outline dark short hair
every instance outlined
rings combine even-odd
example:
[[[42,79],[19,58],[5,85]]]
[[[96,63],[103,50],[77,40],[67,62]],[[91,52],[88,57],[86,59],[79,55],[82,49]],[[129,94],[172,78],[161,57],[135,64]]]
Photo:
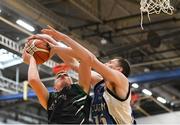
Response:
[[[129,76],[131,71],[130,64],[127,59],[125,59],[121,57],[115,57],[115,59],[118,59],[119,65],[119,67],[120,65],[123,69],[122,73],[127,77]]]

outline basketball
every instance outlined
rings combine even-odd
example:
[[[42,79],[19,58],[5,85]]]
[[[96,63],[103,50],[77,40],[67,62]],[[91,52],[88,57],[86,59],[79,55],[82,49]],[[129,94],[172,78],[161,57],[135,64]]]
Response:
[[[35,59],[37,64],[41,64],[45,62],[49,59],[50,53],[50,48],[49,44],[45,41],[40,39],[32,39],[31,41],[30,39],[27,43],[28,45],[26,50],[29,54],[33,55],[33,56]]]

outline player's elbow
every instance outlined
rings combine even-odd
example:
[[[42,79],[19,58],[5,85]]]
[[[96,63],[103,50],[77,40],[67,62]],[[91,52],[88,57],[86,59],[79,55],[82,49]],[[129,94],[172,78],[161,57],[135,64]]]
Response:
[[[87,65],[91,66],[93,62],[94,56],[93,54],[89,53],[82,53],[81,57],[79,58],[81,62],[82,61],[86,63],[86,65]]]
[[[95,57],[96,59],[95,55],[91,54],[88,54],[86,62],[87,62],[87,64],[91,66],[93,64]]]
[[[38,79],[34,78],[30,78],[32,77],[28,78],[29,85],[30,83],[31,85],[37,83],[38,81]]]
[[[96,56],[92,56],[91,59],[91,64],[92,62],[91,66],[94,67],[94,64],[95,66],[98,61],[99,61]]]

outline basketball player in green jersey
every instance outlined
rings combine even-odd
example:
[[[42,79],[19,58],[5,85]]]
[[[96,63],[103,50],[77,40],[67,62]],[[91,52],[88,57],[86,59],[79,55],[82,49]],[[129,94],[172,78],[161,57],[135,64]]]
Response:
[[[72,79],[64,72],[62,73],[58,73],[56,76],[54,87],[56,91],[51,93],[49,93],[47,89],[41,81],[39,75],[37,67],[36,61],[33,56],[32,56],[26,52],[27,45],[26,44],[23,54],[23,59],[25,63],[29,64],[28,75],[28,81],[30,85],[35,92],[38,98],[41,105],[47,110],[48,114],[48,123],[55,124],[79,124],[88,123],[89,114],[90,98],[88,95],[90,87],[90,77],[91,75],[89,63],[91,62],[90,58],[89,58],[84,61],[84,60],[80,58],[79,60],[80,60],[78,64],[78,70],[77,68],[79,75],[79,80],[78,84],[76,84],[72,83]],[[75,65],[75,59],[67,57],[62,55],[63,59],[66,64]],[[86,76],[83,75],[86,74]],[[52,49],[53,51],[53,46]]]

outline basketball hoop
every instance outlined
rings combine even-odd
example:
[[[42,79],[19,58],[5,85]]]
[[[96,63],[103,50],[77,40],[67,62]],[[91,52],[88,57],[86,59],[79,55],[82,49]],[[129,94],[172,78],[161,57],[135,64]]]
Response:
[[[152,14],[160,14],[161,11],[169,15],[172,15],[173,13],[174,7],[170,5],[170,0],[141,0],[140,5],[142,6],[140,7],[141,13],[141,27],[143,30],[143,25],[142,27],[143,21],[143,12],[146,12],[148,16],[149,21],[151,21],[149,15]]]

